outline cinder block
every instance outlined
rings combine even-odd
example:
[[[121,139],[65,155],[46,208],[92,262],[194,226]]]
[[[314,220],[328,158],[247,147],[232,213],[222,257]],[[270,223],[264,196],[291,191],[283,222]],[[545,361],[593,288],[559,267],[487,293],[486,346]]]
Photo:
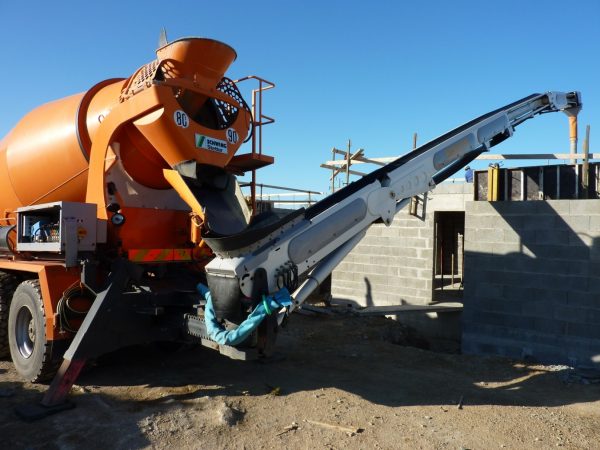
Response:
[[[433,227],[424,227],[418,229],[418,233],[417,237],[422,238],[429,239],[427,240],[433,239],[434,235],[434,232]]]
[[[568,336],[577,337],[587,338],[592,339],[596,339],[600,340],[600,328],[597,323],[595,324],[587,324],[579,323],[567,322],[566,327],[567,325],[566,333]]]
[[[570,236],[574,233],[556,229],[549,230],[545,229],[542,229],[535,232],[535,243],[544,245],[547,244],[556,245],[560,246],[569,245]]]
[[[530,215],[525,218],[522,222],[522,229],[527,230],[555,230],[561,222],[556,220],[558,216],[554,215]]]
[[[413,268],[422,269],[429,267],[431,265],[431,261],[421,258],[405,258],[405,267],[409,267]]]
[[[497,212],[490,202],[484,201],[470,201],[465,203],[465,211],[467,216],[479,214],[497,214]]]
[[[406,238],[404,242],[407,247],[418,248],[416,249],[425,248],[429,248],[428,243],[426,239],[418,238]]]
[[[371,225],[367,231],[367,236],[381,236],[383,231],[385,228],[384,227],[377,224],[373,224],[375,225]]]
[[[490,245],[490,249],[492,250],[492,254],[499,256],[507,257],[508,255],[519,256],[527,253],[527,249],[528,248],[517,242],[503,242],[503,237],[498,240],[492,243],[494,245]]]
[[[477,241],[472,239],[471,233],[465,233],[465,257],[466,259],[468,254],[473,255],[482,255],[480,256],[488,255],[492,255],[491,247],[490,243],[485,243]]]
[[[587,261],[590,256],[590,252],[589,248],[581,246],[564,246],[545,244],[529,244],[528,248],[536,258],[541,258],[558,259],[568,261]]]
[[[495,228],[495,222],[499,221],[497,215],[489,214],[479,214],[477,215],[473,215],[465,216],[465,228],[468,229],[494,228]]]
[[[390,255],[398,257],[407,258],[416,258],[417,256],[417,250],[418,249],[404,246],[392,246],[394,247],[390,247]]]
[[[590,292],[585,292],[569,291],[567,295],[564,300],[560,304],[568,305],[575,308],[584,308],[596,310],[600,310],[600,296],[598,293]]]
[[[556,318],[554,305],[550,304],[545,301],[537,301],[524,301],[520,302],[520,308],[521,314],[526,317],[535,317],[548,319],[552,319]]]
[[[406,235],[411,235],[413,228],[404,228],[404,229],[388,227],[383,229],[379,230],[377,237],[384,237],[389,239],[393,242],[397,238]],[[413,233],[417,235],[417,232]]]
[[[589,324],[600,324],[600,310],[587,308],[578,308],[571,304],[567,305],[557,305],[554,309],[556,319],[558,319],[574,323]],[[600,337],[600,328],[598,331],[598,337]]]
[[[590,199],[592,200],[583,200],[574,200],[570,201],[570,215],[600,215],[600,200]]]
[[[518,343],[497,337],[488,335],[483,336],[478,334],[468,333],[463,332],[461,344],[462,353],[469,354],[498,355],[513,358],[522,358],[522,346],[519,346]],[[497,334],[501,335],[500,330]]]
[[[589,235],[589,231],[585,231],[583,232],[570,232],[569,235],[568,244],[572,246],[581,246],[590,247],[594,245],[596,238]]]
[[[591,220],[589,215],[580,214],[578,215],[560,216],[556,216],[555,219],[556,222],[555,227],[557,229],[562,229],[573,232],[589,232],[590,228]]]
[[[475,287],[474,295],[479,301],[484,298],[489,299],[496,301],[501,301],[503,298],[503,285],[495,283],[483,282],[479,282],[477,283],[473,283]]]
[[[568,216],[570,213],[570,200],[548,200],[545,201],[547,208],[557,215],[562,216]]]
[[[508,201],[499,201],[490,203],[496,214],[503,216],[509,223],[511,216],[528,215],[528,216],[535,215],[540,213],[540,207],[542,202],[534,201],[516,201],[512,202]]]
[[[431,247],[427,247],[429,248],[417,249],[417,258],[422,260],[424,263],[424,267],[428,267],[434,264],[432,263],[433,259],[433,248]]]
[[[595,232],[597,233],[593,233],[595,237],[598,237],[600,230],[600,215],[592,215],[594,216],[590,216],[590,220],[589,227],[591,232]]]
[[[474,232],[470,232],[469,235],[470,240],[482,243],[494,243],[503,241],[504,233],[503,229],[495,228],[476,228]]]

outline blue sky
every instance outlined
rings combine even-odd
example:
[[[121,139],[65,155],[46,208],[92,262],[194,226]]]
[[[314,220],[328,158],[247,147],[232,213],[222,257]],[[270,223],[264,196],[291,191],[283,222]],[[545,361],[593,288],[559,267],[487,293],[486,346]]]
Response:
[[[344,148],[348,137],[370,157],[398,155],[410,150],[413,132],[418,132],[421,144],[481,114],[534,92],[553,90],[581,90],[585,107],[579,116],[581,144],[586,124],[591,124],[591,152],[600,126],[599,48],[600,44],[600,1],[455,1],[402,2],[398,1],[249,1],[95,2],[10,2],[0,0],[0,31],[4,76],[0,88],[0,137],[10,130],[21,116],[39,104],[85,90],[104,78],[129,76],[136,68],[153,59],[161,26],[166,28],[170,40],[193,34],[222,40],[237,49],[238,58],[228,73],[232,79],[255,73],[276,83],[277,87],[265,97],[265,113],[278,120],[264,130],[265,153],[276,156],[276,165],[258,172],[260,182],[327,191],[329,173],[318,165],[331,157],[331,147]],[[561,114],[550,114],[522,125],[513,138],[495,148],[495,152],[568,153],[568,120]]]

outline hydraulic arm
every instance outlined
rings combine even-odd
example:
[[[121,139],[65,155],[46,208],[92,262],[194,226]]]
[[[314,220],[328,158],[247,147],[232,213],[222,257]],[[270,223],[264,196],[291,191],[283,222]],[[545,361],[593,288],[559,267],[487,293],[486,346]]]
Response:
[[[360,240],[372,223],[382,222],[389,226],[394,216],[411,197],[429,190],[484,152],[513,135],[515,127],[528,119],[540,114],[561,111],[566,112],[582,106],[579,92],[549,92],[544,94],[534,94],[477,118],[429,142],[331,195],[308,209],[299,211],[274,224],[232,236],[222,237],[205,236],[205,240],[218,256],[206,266],[208,280],[218,316],[228,319],[236,319],[239,301],[245,297],[254,298],[258,295],[271,294],[285,287],[292,292],[293,305],[279,310],[279,320],[299,306]],[[308,271],[308,278],[298,287],[298,277]]]

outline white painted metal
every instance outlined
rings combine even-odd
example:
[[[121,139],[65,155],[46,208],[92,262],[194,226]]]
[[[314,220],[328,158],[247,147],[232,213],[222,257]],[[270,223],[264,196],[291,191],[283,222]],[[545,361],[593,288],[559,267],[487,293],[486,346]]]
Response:
[[[371,182],[309,220],[305,219],[282,231],[280,235],[262,248],[234,258],[219,256],[206,266],[207,272],[237,277],[240,282],[240,289],[244,295],[251,296],[254,272],[261,267],[266,270],[270,293],[277,291],[277,272],[291,262],[296,265],[299,275],[309,271],[331,255],[340,255],[339,250],[364,232],[373,222],[380,221],[390,225],[394,215],[400,209],[399,202],[434,188],[433,177],[441,171],[472,153],[490,148],[492,139],[501,135],[507,137],[512,136],[514,126],[540,113],[559,111],[579,104],[579,95],[571,104],[567,100],[567,95],[562,93],[547,93],[530,98],[512,107],[501,110],[466,127],[457,128],[455,133],[450,133],[436,145],[421,153],[416,152],[414,157],[397,167],[392,166],[386,174]],[[309,282],[296,293],[303,299],[318,284],[315,279]],[[336,265],[328,263],[319,270],[320,277],[331,272]],[[294,260],[293,255],[304,254],[302,260]],[[294,249],[290,254],[290,245],[293,241]],[[317,233],[323,229],[323,236]],[[345,224],[343,218],[348,218]]]

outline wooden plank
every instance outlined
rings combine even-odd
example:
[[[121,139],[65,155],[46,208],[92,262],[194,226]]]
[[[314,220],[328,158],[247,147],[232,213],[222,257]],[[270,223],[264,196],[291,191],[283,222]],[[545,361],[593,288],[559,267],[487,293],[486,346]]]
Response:
[[[463,304],[458,302],[450,302],[446,303],[442,303],[427,305],[397,305],[375,306],[366,307],[355,311],[359,316],[370,316],[393,315],[411,312],[434,312],[438,313],[462,311],[463,309]]]

